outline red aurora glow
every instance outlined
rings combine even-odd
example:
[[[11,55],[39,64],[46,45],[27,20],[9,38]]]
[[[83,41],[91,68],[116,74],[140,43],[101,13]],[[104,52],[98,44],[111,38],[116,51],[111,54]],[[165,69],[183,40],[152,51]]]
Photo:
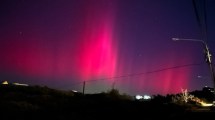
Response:
[[[86,21],[85,26],[83,26],[83,34],[80,36],[83,36],[79,39],[82,41],[78,53],[80,53],[80,58],[76,60],[79,64],[79,67],[78,65],[80,75],[84,80],[88,80],[93,78],[97,78],[101,77],[106,78],[112,76],[114,76],[115,72],[117,56],[116,49],[116,45],[113,44],[114,40],[116,44],[116,39],[114,39],[113,32],[113,15],[108,8],[106,9],[102,9],[100,12],[95,5],[91,5],[93,6],[87,6],[89,7],[87,10],[86,14],[87,16],[85,17]]]
[[[180,92],[181,88],[194,89],[200,88],[204,85],[210,85],[210,79],[201,80],[195,76],[209,76],[208,66],[204,65],[176,68],[158,71],[164,69],[182,65],[200,63],[205,63],[202,54],[202,48],[201,44],[193,42],[172,42],[171,37],[178,37],[199,38],[198,28],[192,5],[189,1],[170,1],[130,0],[31,0],[13,0],[17,2],[6,1],[1,1],[0,8],[0,59],[0,81],[4,80],[35,85],[46,85],[50,87],[62,89],[73,89],[81,90],[83,81],[87,81],[87,88],[86,92],[102,92],[110,89],[115,82],[115,86],[121,93],[136,94],[142,94],[146,93],[153,94],[159,94],[176,93]],[[210,43],[209,48],[214,52],[214,44]],[[211,12],[215,7],[211,7]],[[133,76],[129,74],[139,74]],[[213,26],[213,22],[209,25]],[[208,37],[213,39],[213,36]]]

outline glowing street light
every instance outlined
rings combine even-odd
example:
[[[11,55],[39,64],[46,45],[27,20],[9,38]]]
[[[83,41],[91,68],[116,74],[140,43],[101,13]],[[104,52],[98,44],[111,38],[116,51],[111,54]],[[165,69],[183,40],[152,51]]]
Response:
[[[172,38],[173,41],[187,41],[200,42],[204,45],[204,49],[206,60],[206,61],[208,64],[210,68],[212,79],[214,83],[214,100],[215,98],[215,75],[213,66],[211,56],[212,56],[209,50],[208,46],[205,41],[197,39],[188,39],[176,38]]]

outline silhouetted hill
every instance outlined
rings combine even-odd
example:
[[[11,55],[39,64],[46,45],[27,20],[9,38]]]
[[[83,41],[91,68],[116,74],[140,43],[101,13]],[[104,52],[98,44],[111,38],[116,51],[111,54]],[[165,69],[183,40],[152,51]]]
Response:
[[[187,111],[187,106],[183,106],[175,104],[169,102],[164,98],[170,98],[161,96],[156,96],[150,101],[140,101],[134,100],[131,96],[125,95],[121,95],[118,91],[114,89],[109,91],[105,93],[95,94],[88,94],[84,95],[70,91],[63,91],[47,88],[49,87],[32,86],[28,86],[0,85],[0,108],[1,116],[4,120],[9,119],[18,120],[22,120],[26,119],[30,120],[35,119],[35,120],[42,119],[56,119],[60,120],[75,119],[109,119],[118,118],[122,119],[129,118],[135,119],[140,117],[143,118],[158,118],[173,119],[178,118],[193,117],[191,112]]]
[[[202,90],[197,90],[190,92],[191,94],[208,102],[212,102],[214,98],[214,95],[213,88],[212,88],[205,86],[205,88],[204,86]]]

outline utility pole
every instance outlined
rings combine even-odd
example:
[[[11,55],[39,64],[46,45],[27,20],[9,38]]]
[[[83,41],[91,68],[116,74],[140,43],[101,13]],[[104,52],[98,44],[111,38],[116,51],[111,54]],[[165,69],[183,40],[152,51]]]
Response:
[[[213,98],[214,96],[213,101],[214,99],[213,103],[215,104],[214,102],[215,102],[215,76],[214,69],[211,56],[212,56],[206,43],[205,44],[205,49],[206,61],[208,64],[211,72],[212,80],[213,78],[214,90],[214,94]]]
[[[86,81],[83,81],[83,95],[85,95],[85,87]]]
[[[115,80],[112,85],[112,90],[115,89]]]
[[[204,45],[204,49],[206,62],[209,66],[210,70],[213,83],[214,90],[213,97],[213,102],[215,105],[215,73],[213,65],[211,56],[212,56],[209,50],[207,43],[205,41],[197,39],[186,39],[176,38],[172,38],[173,41],[187,41],[200,42]]]

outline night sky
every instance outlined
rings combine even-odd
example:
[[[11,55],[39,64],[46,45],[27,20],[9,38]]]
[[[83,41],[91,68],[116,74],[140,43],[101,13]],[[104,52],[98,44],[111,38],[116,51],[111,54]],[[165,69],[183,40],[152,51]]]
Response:
[[[112,88],[113,84],[122,93],[126,93],[131,95],[140,94],[158,94],[179,93],[183,87],[189,91],[202,89],[203,86],[209,86],[213,87],[208,65],[205,61],[202,44],[200,42],[182,41],[172,41],[173,37],[197,39],[202,39],[202,30],[197,19],[192,0],[0,0],[0,80],[5,81],[23,83],[31,85],[36,85],[47,86],[53,88],[67,90],[76,90],[81,91],[83,81],[86,81],[86,93],[104,92]],[[202,0],[196,0],[196,8],[201,19],[200,23],[205,22],[207,27],[207,42],[211,52],[215,56],[215,21],[215,0],[206,0],[204,10],[204,5]],[[205,15],[207,19],[204,19]]]

